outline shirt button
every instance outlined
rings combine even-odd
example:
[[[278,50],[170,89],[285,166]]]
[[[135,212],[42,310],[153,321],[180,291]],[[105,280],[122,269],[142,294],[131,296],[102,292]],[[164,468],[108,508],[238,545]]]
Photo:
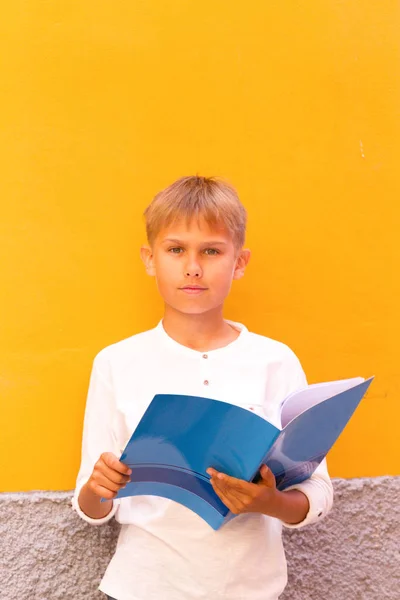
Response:
[[[208,380],[204,380],[203,384],[204,382],[204,385],[209,385],[209,381]]]
[[[203,359],[207,359],[208,358],[208,354],[203,354],[202,357]]]

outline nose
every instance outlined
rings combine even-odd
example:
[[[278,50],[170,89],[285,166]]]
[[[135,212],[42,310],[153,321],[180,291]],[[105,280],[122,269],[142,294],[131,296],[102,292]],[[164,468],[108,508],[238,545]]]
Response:
[[[188,277],[193,277],[200,278],[202,274],[202,270],[200,265],[198,261],[192,258],[191,260],[188,260],[185,266],[185,276]]]
[[[186,277],[200,277],[200,274],[198,270],[195,270],[191,269],[191,270],[186,272]]]

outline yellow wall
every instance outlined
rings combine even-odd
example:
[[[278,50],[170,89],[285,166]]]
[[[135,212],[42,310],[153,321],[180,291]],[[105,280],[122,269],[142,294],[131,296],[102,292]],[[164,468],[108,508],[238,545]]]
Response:
[[[372,389],[330,456],[331,475],[347,477],[400,473],[399,436],[388,428],[400,417],[400,370],[396,345],[400,337],[399,302],[399,217],[400,103],[399,4],[393,0],[273,2],[161,0],[152,1],[18,0],[2,3],[0,23],[0,191],[2,214],[0,221],[1,264],[0,383],[1,397],[0,490],[72,489],[79,462],[82,419],[91,360],[103,346],[156,324],[162,308],[139,263],[138,246],[144,240],[141,213],[156,191],[183,174],[220,174],[236,185],[251,217],[247,243],[255,253],[245,281],[237,283],[225,315],[245,322],[252,329],[290,344],[300,357],[310,381],[376,374]]]

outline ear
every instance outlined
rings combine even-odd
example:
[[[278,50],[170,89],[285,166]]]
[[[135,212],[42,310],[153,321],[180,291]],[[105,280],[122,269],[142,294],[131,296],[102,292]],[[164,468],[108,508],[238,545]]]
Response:
[[[251,251],[248,249],[242,249],[239,254],[236,260],[236,264],[233,276],[233,279],[237,280],[243,277],[247,265],[248,265],[251,255]]]
[[[153,252],[150,246],[142,246],[140,249],[141,258],[145,266],[147,274],[151,276],[155,276],[155,270]]]

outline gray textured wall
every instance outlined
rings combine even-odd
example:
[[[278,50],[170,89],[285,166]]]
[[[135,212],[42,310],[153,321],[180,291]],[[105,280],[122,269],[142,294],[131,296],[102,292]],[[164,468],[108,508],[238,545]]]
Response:
[[[300,531],[285,531],[285,543],[289,566],[289,585],[281,600],[400,600],[400,477],[383,477],[372,479],[334,480],[335,506],[329,516],[319,524]],[[97,585],[114,549],[118,528],[116,522],[100,527],[93,527],[83,522],[72,510],[70,503],[71,492],[31,492],[33,493],[0,494],[0,600],[100,600],[105,597],[97,591]]]

